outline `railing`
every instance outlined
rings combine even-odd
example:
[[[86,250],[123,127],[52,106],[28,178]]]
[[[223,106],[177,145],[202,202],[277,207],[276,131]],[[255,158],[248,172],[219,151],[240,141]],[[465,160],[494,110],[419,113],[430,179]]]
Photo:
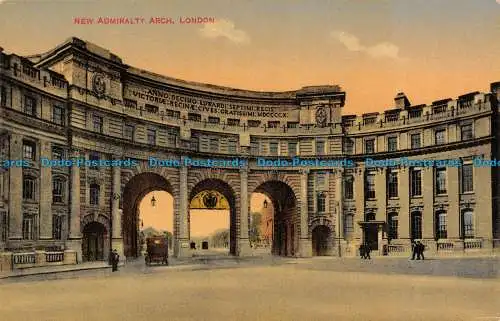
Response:
[[[64,260],[64,252],[60,251],[62,252],[46,252],[45,254],[46,262],[50,263],[55,262],[63,262]]]
[[[13,264],[35,264],[36,262],[36,253],[14,253],[12,257],[13,261],[12,259]]]
[[[437,245],[437,250],[440,251],[450,251],[454,249],[454,243],[450,242],[438,242]]]
[[[389,244],[387,246],[388,253],[402,253],[406,252],[407,248],[405,245],[401,245]]]
[[[482,247],[482,240],[465,240],[464,243],[464,249],[481,249]]]

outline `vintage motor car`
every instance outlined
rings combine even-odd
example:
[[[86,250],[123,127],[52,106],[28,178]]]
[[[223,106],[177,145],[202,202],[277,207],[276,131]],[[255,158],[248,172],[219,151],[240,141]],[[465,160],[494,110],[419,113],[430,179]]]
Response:
[[[146,239],[147,249],[145,260],[146,265],[151,265],[152,263],[156,263],[168,265],[168,242],[166,237],[162,236],[153,236]]]

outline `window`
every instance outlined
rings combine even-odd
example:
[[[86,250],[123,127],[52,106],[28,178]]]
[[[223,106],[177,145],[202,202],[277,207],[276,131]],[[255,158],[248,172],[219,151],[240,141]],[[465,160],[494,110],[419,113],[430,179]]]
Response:
[[[297,128],[299,127],[299,123],[297,122],[287,122],[287,128]]]
[[[7,213],[5,212],[0,212],[0,242],[4,242],[4,244],[7,240]]]
[[[52,226],[53,224],[52,233],[53,234],[52,236],[54,240],[61,240],[62,238],[62,231],[63,221],[62,216],[57,215],[53,215]]]
[[[7,106],[7,92],[5,87],[4,86],[0,86],[0,106],[4,107]]]
[[[219,124],[220,122],[220,118],[218,117],[209,116],[208,119],[208,123],[215,124]]]
[[[145,107],[146,112],[155,114],[158,113],[159,109],[157,106],[151,105],[150,104],[146,104]]]
[[[23,141],[23,159],[36,161],[36,145],[34,142],[28,141]]]
[[[239,126],[240,122],[240,119],[227,119],[227,125],[230,126]]]
[[[288,142],[288,155],[292,157],[296,156],[297,154],[297,142]]]
[[[219,139],[217,138],[211,138],[210,141],[209,148],[210,146],[210,151],[214,152],[218,152],[219,150]]]
[[[388,236],[389,240],[396,239],[398,238],[398,217],[397,213],[392,213],[388,215]]]
[[[257,120],[249,120],[247,121],[248,127],[259,127],[261,123],[261,121]]]
[[[463,164],[461,168],[461,185],[462,193],[473,192],[473,169],[472,164]]]
[[[368,221],[375,221],[376,217],[376,214],[372,212],[367,212],[369,213],[365,213],[365,220]]]
[[[388,137],[387,143],[388,145],[388,151],[391,152],[397,151],[397,137]]]
[[[416,149],[421,147],[421,136],[418,132],[418,134],[411,134],[411,149]]]
[[[436,240],[441,239],[446,239],[447,237],[447,213],[444,211],[437,211],[435,215],[435,225],[436,223],[435,230],[435,236]]]
[[[421,170],[419,169],[412,169],[410,173],[411,174],[410,178],[411,184],[411,196],[421,196],[422,194],[422,187],[421,174]]]
[[[228,152],[232,154],[238,153],[237,152],[237,141],[235,140],[229,140],[228,143]]]
[[[151,145],[155,145],[156,143],[156,130],[152,129],[148,129],[147,132],[147,143]]]
[[[61,160],[65,158],[65,156],[64,149],[60,147],[55,146],[53,147],[52,148],[52,159],[55,160]]]
[[[93,115],[93,129],[94,131],[99,133],[103,133],[103,117],[97,115]]]
[[[134,136],[135,128],[134,126],[129,124],[125,124],[123,130],[123,135],[124,139],[126,139],[132,141],[134,140]]]
[[[270,142],[269,145],[269,150],[271,155],[278,155],[278,143],[276,142]]]
[[[470,210],[464,210],[462,214],[462,238],[474,238],[474,221],[473,212]]]
[[[64,187],[65,183],[63,179],[58,178],[54,178],[53,181],[53,190],[52,188],[53,203],[63,203],[64,201]]]
[[[200,114],[192,113],[188,113],[188,120],[193,121],[195,121],[200,122],[201,120],[201,116]]]
[[[473,139],[473,131],[472,124],[466,124],[461,126],[461,139],[464,140],[469,140]]]
[[[343,143],[343,147],[344,153],[349,154],[353,154],[354,152],[354,140],[350,138],[344,138]]]
[[[33,99],[35,98],[29,96],[25,96],[24,112],[32,116],[36,116],[36,99]]]
[[[365,140],[365,153],[370,154],[375,152],[375,140],[373,139],[367,139],[369,140]]]
[[[26,213],[23,214],[22,233],[22,238],[25,240],[33,240],[34,238],[34,216]]]
[[[124,99],[124,105],[129,108],[137,109],[137,101],[132,100],[128,99]]]
[[[99,205],[99,198],[100,190],[100,186],[96,184],[91,184],[90,187],[90,205]]]
[[[324,155],[325,153],[325,141],[318,141],[317,139],[316,144],[316,155]]]
[[[28,176],[24,176],[23,179],[23,199],[25,200],[29,200],[33,201],[35,200],[36,190],[36,184],[35,186],[36,181],[34,177]]]
[[[322,172],[318,172],[316,175],[316,182],[317,188],[324,188],[326,184],[326,173]]]
[[[190,142],[190,146],[191,150],[198,151],[199,147],[199,141],[198,137],[191,137]]]
[[[180,111],[178,111],[167,109],[166,112],[166,116],[169,117],[176,118],[180,118]]]
[[[278,128],[280,124],[280,122],[278,121],[268,121],[268,128]]]
[[[260,151],[260,145],[258,141],[251,141],[250,146],[252,156],[253,155],[258,155]]]
[[[446,133],[445,129],[435,130],[435,144],[437,145],[441,144],[445,144],[446,143],[445,134]]]
[[[65,124],[65,112],[64,108],[60,106],[54,105],[53,108],[52,121],[57,124],[60,125],[64,126]]]
[[[435,171],[435,178],[436,194],[447,194],[446,168],[436,168]]]
[[[89,159],[91,162],[91,166],[90,164],[89,168],[95,170],[99,168],[99,166],[98,166],[100,158],[99,153],[95,152],[91,152],[89,155]]]
[[[367,173],[366,175],[365,188],[366,198],[370,199],[374,199],[375,197],[375,174],[373,173]]]
[[[411,215],[411,238],[414,239],[422,239],[422,216],[420,212],[413,212]]]
[[[398,196],[398,172],[394,171],[389,171],[387,177],[388,197],[391,198],[397,198]]]
[[[317,211],[320,213],[324,213],[326,210],[326,194],[324,193],[319,193],[317,196]]]
[[[351,236],[354,231],[354,215],[350,214],[346,214],[344,218],[344,237],[348,237]]]
[[[168,134],[168,144],[171,146],[175,146],[173,147],[177,146],[177,134],[172,132],[171,132],[169,133]]]
[[[354,180],[353,176],[346,176],[344,180],[344,198],[350,200],[352,200],[354,195]]]

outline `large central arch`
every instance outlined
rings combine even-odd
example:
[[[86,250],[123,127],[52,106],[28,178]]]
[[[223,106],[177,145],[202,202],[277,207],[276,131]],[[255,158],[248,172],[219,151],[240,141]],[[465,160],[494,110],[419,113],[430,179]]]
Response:
[[[123,192],[123,206],[122,229],[124,251],[125,257],[138,257],[140,253],[138,233],[139,233],[139,208],[140,202],[146,194],[152,191],[159,190],[167,192],[173,195],[173,190],[172,186],[168,180],[162,176],[158,174],[150,172],[144,172],[136,175],[129,180],[125,186]],[[175,221],[174,223],[174,230],[175,228]]]
[[[262,183],[254,189],[253,193],[260,193],[266,195],[271,201],[274,209],[273,222],[273,237],[271,251],[273,255],[286,256],[293,256],[297,254],[299,250],[300,217],[297,210],[297,199],[293,190],[288,184],[278,180],[270,180]]]
[[[237,242],[238,238],[237,229],[237,219],[236,200],[236,196],[234,191],[230,185],[222,180],[217,178],[207,178],[198,182],[190,191],[188,203],[191,204],[191,202],[195,196],[204,191],[216,191],[223,195],[227,200],[229,204],[230,220],[230,230],[229,235],[230,239],[229,244],[229,255],[237,255]],[[191,221],[189,213],[188,219],[189,225],[189,239],[191,239],[191,228],[190,223]]]

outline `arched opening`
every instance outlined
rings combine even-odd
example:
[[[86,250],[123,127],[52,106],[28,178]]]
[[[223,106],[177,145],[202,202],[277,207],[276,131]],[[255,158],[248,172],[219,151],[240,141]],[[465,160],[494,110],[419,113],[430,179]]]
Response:
[[[219,255],[236,255],[237,238],[236,229],[236,200],[233,189],[224,181],[217,179],[205,179],[194,186],[189,195],[189,216],[188,214],[190,249],[194,256]]]
[[[109,242],[105,242],[108,238],[107,231],[104,225],[98,222],[90,222],[83,227],[82,252],[82,257],[84,262],[99,261],[104,260],[107,256],[109,246]]]
[[[300,218],[297,214],[296,206],[297,202],[294,192],[288,185],[280,181],[268,181],[258,186],[253,192],[251,197],[251,216],[250,233],[251,243],[254,251],[266,251],[274,255],[285,256],[294,256],[298,249]],[[262,204],[259,211],[259,203]]]
[[[331,229],[324,225],[319,225],[312,230],[312,238],[313,256],[325,256],[330,255],[332,242],[332,234]]]
[[[168,226],[166,222],[169,220],[169,213],[171,213],[172,226],[175,226],[173,215],[175,206],[173,196],[173,190],[171,185],[165,178],[158,174],[149,172],[139,174],[130,179],[125,186],[123,190],[123,203],[122,232],[124,251],[124,255],[129,258],[132,257],[140,257],[142,249],[141,241],[143,237],[140,229],[148,227],[144,225],[144,218],[158,215],[162,216],[162,220],[164,226]],[[162,191],[170,194],[170,203],[167,196],[164,200],[161,194],[158,194],[159,199],[157,199],[154,210],[148,194],[153,191]],[[144,217],[140,217],[141,203],[143,207]],[[146,219],[146,224],[152,223],[151,219]],[[177,233],[174,229],[173,234],[174,239]]]
[[[139,204],[139,218],[140,232],[139,236],[140,252],[141,255],[145,255],[146,249],[146,242],[147,238],[155,236],[163,236],[167,238],[168,249],[170,254],[173,254],[174,213],[174,209],[173,205],[174,201],[173,196],[168,192],[155,190],[150,192],[143,197]]]

